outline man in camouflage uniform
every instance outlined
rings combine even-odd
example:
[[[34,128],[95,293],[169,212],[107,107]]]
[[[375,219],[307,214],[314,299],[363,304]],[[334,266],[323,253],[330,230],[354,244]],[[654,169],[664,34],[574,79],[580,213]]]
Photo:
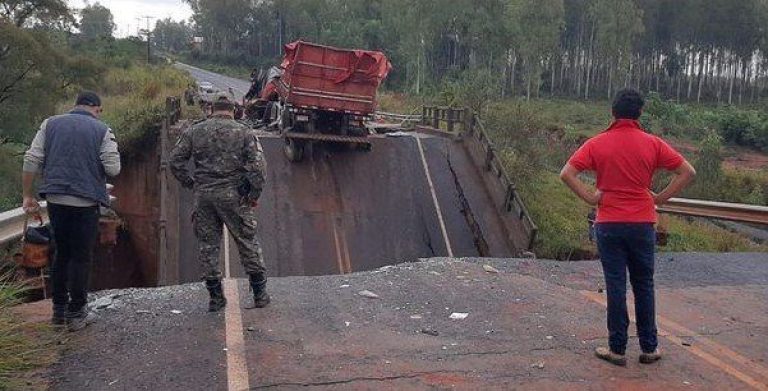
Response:
[[[203,277],[210,295],[209,311],[214,312],[221,310],[227,303],[222,290],[219,262],[220,245],[223,231],[222,224],[226,226],[236,242],[242,263],[248,275],[254,295],[254,308],[263,308],[269,303],[270,298],[266,291],[266,272],[256,234],[256,224],[255,209],[265,181],[265,162],[261,146],[252,129],[233,120],[234,104],[225,92],[214,96],[212,115],[206,120],[190,127],[181,136],[171,154],[171,171],[184,187],[195,189],[195,208],[193,214],[194,231],[199,243],[199,259],[205,270]],[[187,166],[190,159],[194,162],[194,177],[190,176]]]

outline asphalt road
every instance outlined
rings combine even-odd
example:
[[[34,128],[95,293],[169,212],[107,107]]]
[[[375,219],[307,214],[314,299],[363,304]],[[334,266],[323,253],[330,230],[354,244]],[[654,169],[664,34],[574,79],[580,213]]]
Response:
[[[176,67],[186,71],[200,82],[206,81],[211,83],[223,91],[227,91],[231,87],[237,94],[236,98],[240,98],[246,94],[250,87],[250,83],[246,81],[239,79],[226,76],[208,71],[195,67],[181,63],[176,63]]]
[[[258,231],[268,272],[272,276],[323,275],[369,270],[401,261],[440,256],[472,257],[481,254],[466,215],[467,205],[480,219],[479,224],[491,256],[508,257],[516,254],[497,216],[498,212],[464,149],[450,139],[417,134],[401,137],[370,136],[371,152],[353,151],[319,145],[310,151],[301,163],[291,163],[282,155],[283,140],[273,134],[259,133],[267,164],[267,182],[258,207]],[[196,259],[197,245],[188,218],[182,218],[179,274],[182,282],[196,281],[201,273]],[[224,90],[231,87],[237,92],[245,92],[249,83],[184,65],[178,64],[201,82],[206,81]],[[228,251],[222,258],[231,257],[231,276],[245,277],[233,242]],[[193,197],[189,192],[182,192],[179,202],[181,216],[191,216]]]
[[[340,275],[276,277],[268,283],[274,302],[266,309],[244,310],[250,296],[244,279],[226,280],[230,302],[226,313],[205,313],[207,295],[200,283],[153,289],[101,292],[94,295],[93,308],[99,308],[100,321],[65,341],[67,348],[49,375],[53,390],[242,390],[246,389],[403,390],[768,390],[768,254],[661,254],[656,262],[657,316],[663,360],[653,365],[640,365],[636,360],[639,350],[634,333],[630,339],[628,368],[615,367],[593,358],[593,349],[606,343],[603,284],[599,261],[563,262],[536,260],[463,258],[389,259],[389,263],[407,262],[374,270]],[[50,304],[42,302],[35,308],[47,310]],[[36,309],[27,305],[22,312]],[[237,260],[225,257],[230,264]]]
[[[657,316],[664,359],[655,365],[640,365],[636,360],[639,350],[634,333],[630,340],[628,368],[615,367],[593,358],[592,349],[607,342],[600,265],[595,261],[567,263],[538,260],[490,259],[433,259],[348,275],[274,278],[268,283],[274,302],[264,310],[242,310],[238,318],[205,312],[206,293],[199,284],[154,289],[101,292],[97,298],[115,297],[110,305],[99,310],[101,320],[67,342],[67,351],[50,374],[53,390],[219,390],[248,389],[395,390],[512,390],[766,390],[768,382],[768,262],[764,254],[673,254],[660,256],[657,262]],[[248,302],[245,280],[237,280],[242,305]],[[363,289],[377,294],[378,300],[359,295]],[[466,313],[465,319],[449,319],[453,313]],[[494,267],[499,273],[485,271],[485,265]]]

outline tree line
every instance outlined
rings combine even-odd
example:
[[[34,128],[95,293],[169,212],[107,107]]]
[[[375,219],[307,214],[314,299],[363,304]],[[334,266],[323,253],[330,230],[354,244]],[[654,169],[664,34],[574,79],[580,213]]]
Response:
[[[165,50],[187,49],[190,35],[202,37],[204,42],[194,47],[194,56],[243,65],[260,65],[275,62],[281,54],[283,45],[297,38],[331,45],[382,50],[391,58],[395,68],[387,83],[392,88],[416,93],[435,92],[446,82],[461,79],[462,74],[484,72],[497,87],[496,95],[536,97],[548,96],[592,99],[609,98],[619,87],[634,86],[647,92],[654,91],[667,98],[693,102],[752,103],[765,95],[768,66],[764,53],[768,47],[768,3],[764,0],[278,0],[185,0],[193,9],[192,23],[181,26],[169,20],[158,26],[155,35],[176,38],[159,42]]]
[[[28,141],[43,118],[55,113],[60,102],[83,88],[96,89],[109,66],[128,66],[142,50],[142,43],[138,38],[118,40],[113,37],[115,26],[110,10],[98,3],[90,4],[76,13],[68,7],[64,0],[0,0],[0,145],[13,142],[24,143]]]

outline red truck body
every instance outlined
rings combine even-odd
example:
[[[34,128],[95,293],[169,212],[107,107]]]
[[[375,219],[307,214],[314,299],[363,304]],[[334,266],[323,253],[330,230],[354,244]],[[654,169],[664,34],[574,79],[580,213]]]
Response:
[[[277,84],[277,90],[282,100],[290,105],[307,109],[333,111],[361,115],[371,115],[377,107],[377,89],[392,67],[382,52],[343,49],[300,41],[286,45],[282,66],[284,73]]]

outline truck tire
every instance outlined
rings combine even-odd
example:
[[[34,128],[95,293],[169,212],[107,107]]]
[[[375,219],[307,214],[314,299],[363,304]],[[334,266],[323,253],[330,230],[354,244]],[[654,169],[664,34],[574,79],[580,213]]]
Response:
[[[284,153],[287,159],[292,162],[299,162],[303,160],[304,150],[304,142],[289,138],[285,138]]]

